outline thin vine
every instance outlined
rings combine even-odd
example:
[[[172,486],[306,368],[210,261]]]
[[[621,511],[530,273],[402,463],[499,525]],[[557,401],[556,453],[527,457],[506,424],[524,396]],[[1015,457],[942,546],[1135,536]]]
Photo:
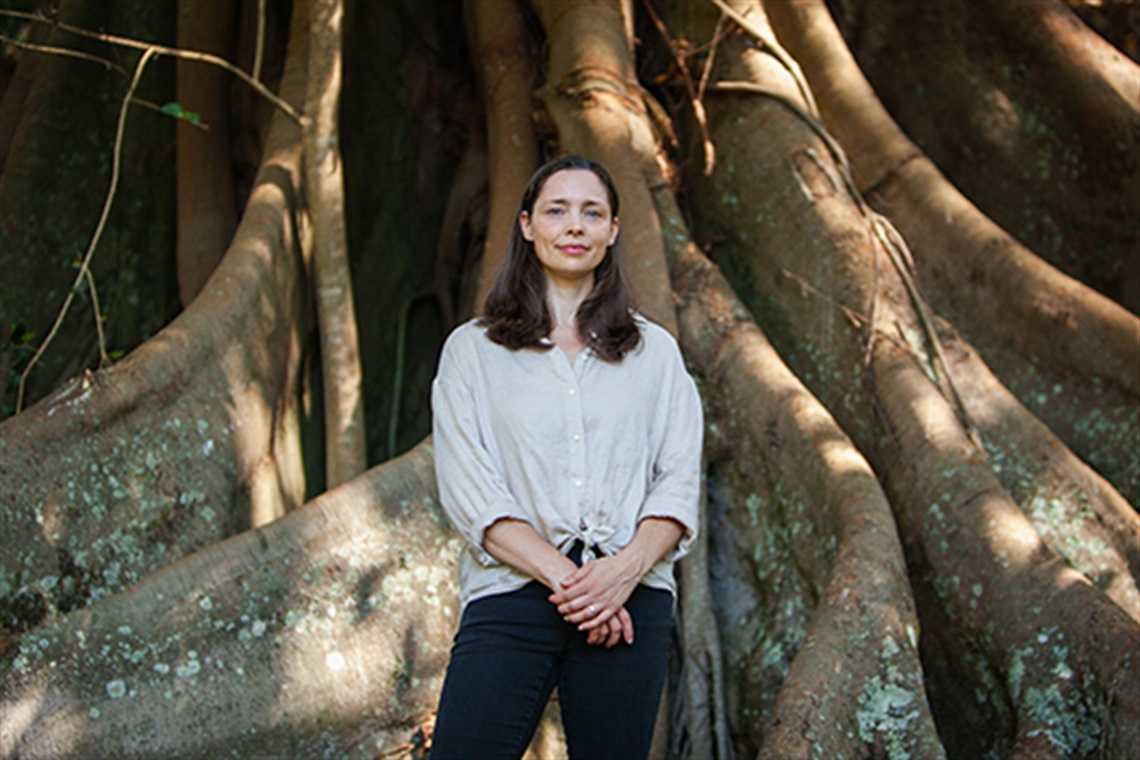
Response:
[[[304,118],[293,106],[273,92],[256,78],[225,59],[215,55],[198,51],[185,50],[92,31],[51,19],[39,14],[7,10],[0,10],[0,16],[7,16],[51,25],[63,31],[115,45],[145,51],[151,51],[151,55],[166,56],[205,63],[219,67],[237,77],[272,103],[297,124],[303,126]]]
[[[96,229],[82,260],[75,281],[70,289],[51,329],[20,375],[16,405],[17,415],[22,409],[27,380],[32,369],[46,351],[58,332],[82,283],[88,276],[90,263],[106,224],[118,185],[120,173],[122,145],[127,113],[133,95],[146,66],[157,53],[154,49],[146,49],[140,57],[127,91],[121,103],[113,151],[111,179]],[[101,358],[106,356],[101,328],[99,333]],[[101,322],[101,316],[96,313],[97,322]]]

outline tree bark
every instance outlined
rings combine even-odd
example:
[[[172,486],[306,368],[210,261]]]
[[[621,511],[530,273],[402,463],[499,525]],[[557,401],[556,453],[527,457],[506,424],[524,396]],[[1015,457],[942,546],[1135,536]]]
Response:
[[[453,561],[458,540],[435,502],[431,448],[424,444],[398,460],[373,470],[270,525],[220,543],[154,575],[128,591],[61,618],[20,639],[14,656],[4,664],[0,758],[27,758],[283,756],[349,756],[372,758],[400,745],[433,708],[458,610]]]
[[[917,648],[919,627],[906,576],[906,565],[889,505],[869,465],[826,410],[783,363],[715,267],[691,243],[674,253],[673,273],[681,303],[682,345],[701,370],[719,424],[739,425],[749,445],[741,447],[738,438],[725,454],[734,464],[721,468],[717,483],[729,512],[711,523],[723,552],[753,572],[731,572],[732,577],[758,577],[757,610],[744,627],[734,613],[744,611],[740,589],[718,600],[737,696],[734,725],[752,751],[759,747],[761,757],[874,756],[881,753],[915,757],[944,756],[927,702]]]
[[[890,118],[859,71],[822,2],[789,3],[775,0],[769,3],[774,28],[782,41],[800,62],[818,98],[823,121],[847,151],[858,187],[877,209],[889,216],[910,244],[921,281],[935,306],[962,330],[1005,381],[1027,400],[1073,394],[1096,400],[1110,422],[1064,419],[1065,404],[1030,403],[1071,446],[1101,469],[1134,502],[1140,495],[1140,457],[1125,452],[1140,452],[1140,438],[1131,420],[1140,390],[1140,372],[1136,348],[1140,335],[1140,319],[1110,300],[1066,276],[1032,254],[981,213],[948,182]]]
[[[961,412],[934,382],[912,302],[859,208],[851,200],[826,147],[806,121],[783,104],[798,95],[784,67],[738,44],[730,54],[724,44],[719,54],[724,79],[755,82],[780,98],[741,103],[719,98],[708,109],[721,153],[750,158],[720,163],[701,199],[700,227],[709,238],[721,234],[731,219],[734,233],[717,256],[732,262],[732,276],[749,283],[746,300],[780,338],[776,348],[824,402],[883,477],[903,535],[916,587],[930,586],[944,617],[935,632],[955,639],[958,673],[990,673],[972,685],[983,698],[971,730],[997,739],[995,745],[974,744],[972,750],[1060,756],[1089,754],[1102,739],[1111,756],[1126,756],[1140,707],[1127,654],[1140,636],[1136,622],[1046,547],[992,472],[984,452],[969,440]],[[772,196],[745,219],[737,202],[761,181],[800,188],[799,192]],[[937,680],[928,680],[937,719],[943,711],[969,712],[970,708],[945,703]],[[882,422],[867,419],[866,409],[878,409]],[[1069,733],[1052,730],[1059,722],[1076,727]],[[978,741],[967,735],[949,736],[955,742]]]
[[[1140,309],[1140,240],[1133,217],[1140,192],[1140,170],[1136,150],[1140,129],[1140,76],[1136,64],[1084,24],[1061,0],[1044,0],[1030,5],[1013,3],[845,3],[838,20],[853,53],[887,109],[949,179],[996,222],[1041,257],[1137,313]]]

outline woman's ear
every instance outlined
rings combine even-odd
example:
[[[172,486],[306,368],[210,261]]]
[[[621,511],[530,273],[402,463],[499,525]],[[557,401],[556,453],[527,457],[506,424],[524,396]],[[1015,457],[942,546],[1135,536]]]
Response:
[[[612,221],[612,225],[611,236],[608,245],[611,246],[616,242],[620,229],[620,223],[619,219],[616,215]]]
[[[528,212],[524,210],[519,214],[518,221],[523,238],[532,243],[534,239]]]

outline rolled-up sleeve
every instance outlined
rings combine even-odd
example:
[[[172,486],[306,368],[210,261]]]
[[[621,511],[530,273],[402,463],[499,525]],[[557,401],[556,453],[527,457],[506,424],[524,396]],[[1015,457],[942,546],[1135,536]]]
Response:
[[[684,527],[685,532],[677,547],[666,559],[672,562],[688,553],[698,533],[702,466],[703,415],[700,395],[693,380],[686,371],[680,353],[676,350],[672,367],[666,374],[669,380],[664,432],[653,463],[651,482],[646,498],[638,515],[638,522],[650,517],[674,519]]]
[[[500,519],[510,518],[531,522],[513,496],[496,467],[480,432],[475,397],[463,379],[474,367],[463,368],[462,354],[445,346],[438,374],[432,384],[433,439],[436,475],[442,506],[454,525],[470,546],[477,560],[486,567],[500,563],[482,548],[485,530]]]

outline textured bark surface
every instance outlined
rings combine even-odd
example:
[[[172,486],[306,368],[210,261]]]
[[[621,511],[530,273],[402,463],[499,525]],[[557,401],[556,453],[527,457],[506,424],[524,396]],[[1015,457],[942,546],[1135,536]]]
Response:
[[[858,69],[822,1],[770,3],[773,25],[783,43],[802,61],[806,77],[817,94],[823,123],[832,130],[851,160],[855,182],[875,208],[891,217],[910,244],[918,274],[933,305],[959,327],[1003,380],[1075,450],[1111,480],[1134,504],[1140,495],[1140,428],[1136,423],[1140,409],[1140,319],[1122,307],[1067,276],[1034,255],[967,200],[893,122]],[[1076,407],[1100,410],[1092,415],[1074,412]]]

